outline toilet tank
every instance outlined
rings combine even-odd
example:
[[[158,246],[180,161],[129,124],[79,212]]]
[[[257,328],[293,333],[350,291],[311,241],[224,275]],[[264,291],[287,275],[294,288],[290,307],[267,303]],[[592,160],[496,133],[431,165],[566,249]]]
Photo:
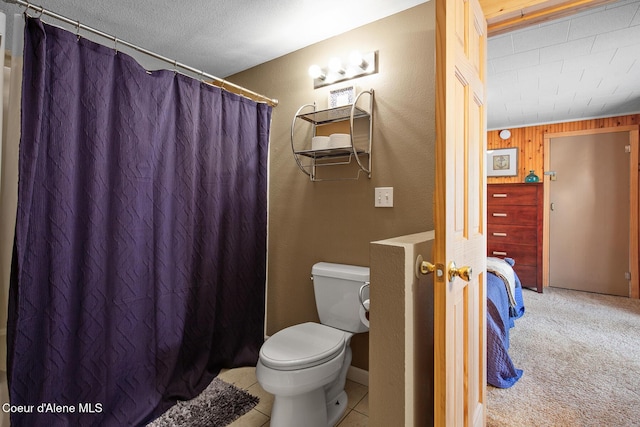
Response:
[[[368,332],[368,327],[361,321],[360,312],[361,306],[359,292],[362,286],[369,283],[369,268],[358,266],[321,262],[312,266],[312,275],[316,304],[320,320],[322,324],[353,333]],[[363,291],[363,299],[369,299],[369,290],[367,286]]]

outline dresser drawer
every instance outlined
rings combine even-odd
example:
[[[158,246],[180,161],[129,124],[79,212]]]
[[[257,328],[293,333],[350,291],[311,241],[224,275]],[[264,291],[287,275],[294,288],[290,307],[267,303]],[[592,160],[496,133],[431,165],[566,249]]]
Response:
[[[495,206],[489,205],[487,209],[488,214],[487,221],[490,224],[508,224],[534,226],[538,223],[538,210],[537,206],[531,205],[530,206],[524,205]]]
[[[488,237],[487,235],[488,242],[505,243],[510,243],[517,242],[518,244],[529,245],[537,245],[537,228],[535,225],[531,226],[509,225],[503,224],[487,224]]]
[[[487,186],[487,200],[488,206],[495,205],[536,205],[543,202],[538,200],[538,190],[536,185],[524,184],[520,184],[516,185],[491,185]]]
[[[488,256],[503,258],[507,257],[515,259],[516,265],[520,264],[523,265],[537,266],[537,247],[535,246],[521,245],[517,244],[488,241],[487,246],[487,252]]]

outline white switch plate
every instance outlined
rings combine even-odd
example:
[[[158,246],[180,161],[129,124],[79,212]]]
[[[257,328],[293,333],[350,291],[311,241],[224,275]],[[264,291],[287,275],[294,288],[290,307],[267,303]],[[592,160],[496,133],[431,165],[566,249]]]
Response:
[[[393,207],[393,187],[375,187],[375,198],[374,207]]]

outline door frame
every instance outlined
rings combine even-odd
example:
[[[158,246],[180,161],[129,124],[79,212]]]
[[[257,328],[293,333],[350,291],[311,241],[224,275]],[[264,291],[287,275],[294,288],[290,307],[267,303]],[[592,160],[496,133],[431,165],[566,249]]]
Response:
[[[597,134],[627,132],[629,136],[629,145],[631,146],[630,159],[630,223],[629,262],[631,275],[629,297],[636,299],[640,298],[640,285],[639,274],[640,270],[639,257],[640,226],[639,221],[639,145],[639,125],[624,126],[552,133],[545,133],[543,150],[544,156],[544,171],[548,171],[550,167],[550,147],[551,139],[564,137],[593,135]],[[549,250],[550,228],[549,224],[550,196],[550,176],[544,175],[543,184],[544,189],[543,208],[543,287],[549,286]]]

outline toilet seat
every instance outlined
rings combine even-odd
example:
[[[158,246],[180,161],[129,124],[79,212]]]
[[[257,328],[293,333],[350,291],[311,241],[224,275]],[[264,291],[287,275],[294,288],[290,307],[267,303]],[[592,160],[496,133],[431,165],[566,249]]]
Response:
[[[291,370],[304,369],[322,364],[334,358],[344,349],[350,335],[343,331],[317,323],[308,322],[286,328],[276,333],[265,342],[260,351],[260,360],[266,366],[278,370]]]

